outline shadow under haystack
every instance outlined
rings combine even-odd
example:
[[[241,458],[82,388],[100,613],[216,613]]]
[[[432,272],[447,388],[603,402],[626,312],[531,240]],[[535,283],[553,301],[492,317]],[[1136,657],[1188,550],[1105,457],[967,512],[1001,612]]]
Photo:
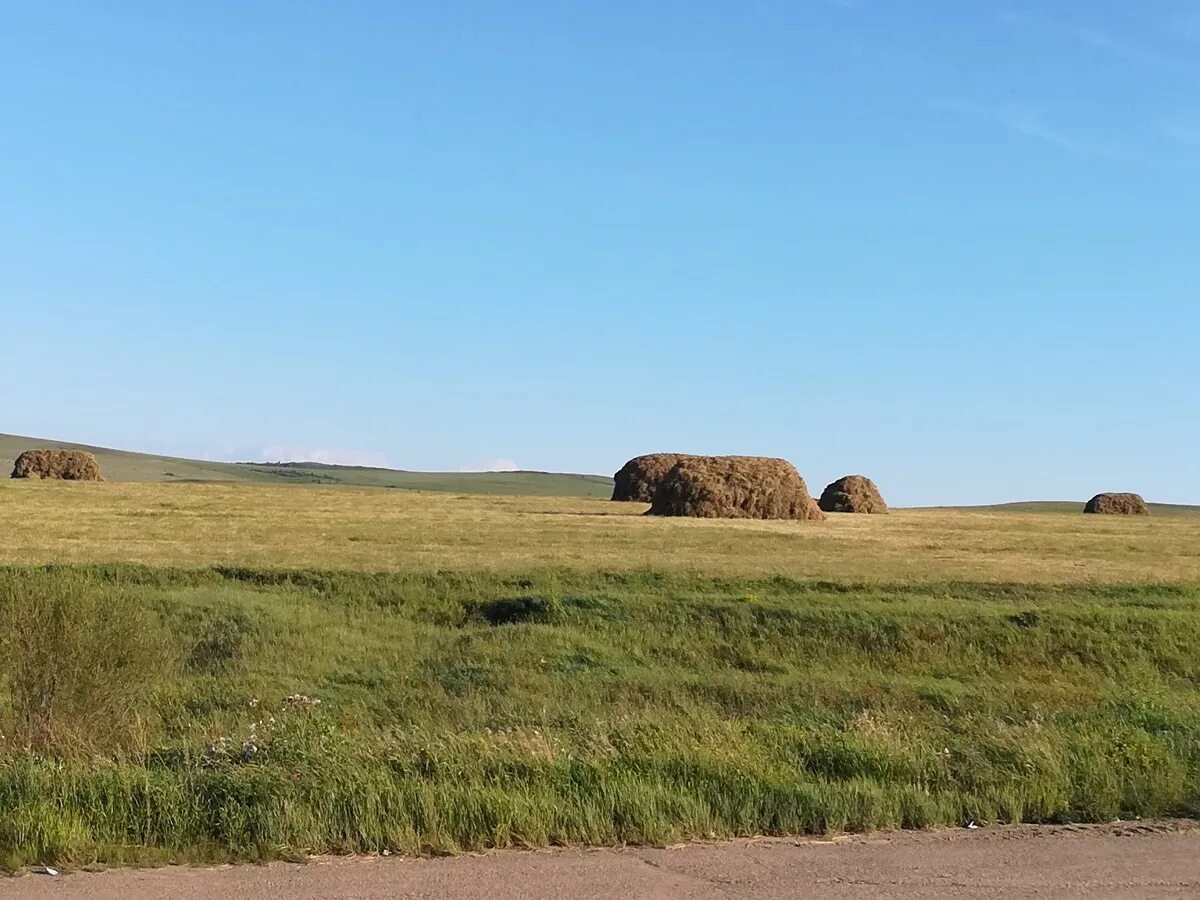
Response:
[[[611,500],[618,501],[650,503],[653,499],[655,491],[670,470],[682,459],[692,458],[689,454],[667,453],[653,453],[639,456],[629,460],[614,476],[614,488]]]
[[[648,515],[723,518],[822,520],[825,516],[810,495],[803,479],[791,463],[782,459],[759,457],[724,456],[720,457],[691,457],[682,459],[673,466],[662,481],[654,495]]]
[[[1138,493],[1103,493],[1097,495],[1087,502],[1083,513],[1092,514],[1138,516],[1150,516],[1150,510],[1146,502]]]
[[[858,475],[847,475],[828,485],[822,493],[818,505],[824,512],[874,514],[885,514],[889,512],[888,507],[876,485],[869,477]]]
[[[93,454],[84,450],[62,449],[35,449],[22,452],[15,461],[11,477],[21,479],[69,480],[74,481],[102,481],[99,462]]]

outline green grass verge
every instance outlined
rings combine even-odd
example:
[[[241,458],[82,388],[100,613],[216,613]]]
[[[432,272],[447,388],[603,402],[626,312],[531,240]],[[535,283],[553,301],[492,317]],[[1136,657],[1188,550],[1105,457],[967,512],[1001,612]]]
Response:
[[[664,842],[707,837],[1020,821],[1089,821],[1200,813],[1200,587],[1048,587],[972,584],[889,586],[633,574],[535,572],[520,576],[151,569],[122,567],[0,569],[0,611],[11,624],[1,663],[0,858],[4,865],[272,858],[310,852],[442,853],[491,847]]]

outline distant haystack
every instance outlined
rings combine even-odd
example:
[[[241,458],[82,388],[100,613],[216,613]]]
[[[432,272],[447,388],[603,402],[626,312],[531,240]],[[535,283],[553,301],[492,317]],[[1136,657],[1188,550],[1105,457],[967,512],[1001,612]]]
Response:
[[[58,449],[37,449],[23,452],[17,457],[11,477],[30,479],[49,479],[83,481],[102,481],[99,462],[92,453],[80,450]]]
[[[885,514],[889,512],[888,507],[874,482],[869,478],[859,475],[850,475],[839,479],[826,487],[821,496],[819,503],[820,508],[826,512],[878,514]]]
[[[686,454],[670,453],[656,453],[639,456],[629,460],[614,476],[613,501],[623,501],[649,503],[653,500],[654,493],[661,481],[677,462],[690,456]]]
[[[768,519],[822,520],[826,517],[809,495],[805,482],[793,465],[785,460],[772,458],[723,456],[719,457],[687,457],[678,461],[662,480],[652,500],[650,515]]]
[[[1137,493],[1103,493],[1094,497],[1085,505],[1084,512],[1088,514],[1096,514],[1138,516],[1145,516],[1150,515],[1150,510],[1144,499]]]

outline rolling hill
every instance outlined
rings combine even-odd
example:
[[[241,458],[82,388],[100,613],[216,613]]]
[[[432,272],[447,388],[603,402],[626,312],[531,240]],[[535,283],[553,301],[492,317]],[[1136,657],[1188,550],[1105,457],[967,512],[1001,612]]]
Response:
[[[354,486],[480,494],[609,498],[613,483],[611,476],[527,471],[462,473],[456,472],[425,472],[298,461],[270,463],[230,463],[163,456],[41,438],[0,434],[0,477],[6,477],[19,453],[30,448],[76,448],[90,451],[98,457],[106,480],[122,482],[205,483],[306,484]],[[1085,500],[1071,501],[1029,501],[977,506],[957,506],[941,508],[994,512],[1079,513]],[[1149,507],[1157,515],[1200,516],[1200,507],[1152,502]]]
[[[229,463],[161,456],[40,438],[0,434],[0,475],[6,475],[20,452],[33,448],[75,448],[91,451],[99,459],[105,478],[111,481],[144,482],[229,482],[365,486],[401,489],[487,494],[608,497],[612,490],[612,479],[607,476],[524,471],[467,473],[447,472],[421,472],[303,462],[269,463]]]
[[[1080,514],[1084,500],[1078,501],[1025,501],[975,506],[949,507],[940,507],[946,509],[957,509],[981,512],[1046,513],[1061,513]],[[1149,502],[1148,505],[1154,515],[1177,515],[1200,516],[1200,506]]]

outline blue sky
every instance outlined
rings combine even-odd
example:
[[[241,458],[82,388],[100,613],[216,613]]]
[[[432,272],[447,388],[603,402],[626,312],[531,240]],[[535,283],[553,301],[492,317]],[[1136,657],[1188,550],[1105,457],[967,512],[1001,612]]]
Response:
[[[302,455],[431,470],[515,464],[525,468],[612,472],[630,455],[655,450],[768,454],[791,458],[815,488],[849,471],[872,474],[895,504],[1087,497],[1099,490],[1138,490],[1157,500],[1200,503],[1200,307],[1200,3],[759,0],[755,2],[45,2],[8,5],[0,24],[0,430],[225,460]]]

